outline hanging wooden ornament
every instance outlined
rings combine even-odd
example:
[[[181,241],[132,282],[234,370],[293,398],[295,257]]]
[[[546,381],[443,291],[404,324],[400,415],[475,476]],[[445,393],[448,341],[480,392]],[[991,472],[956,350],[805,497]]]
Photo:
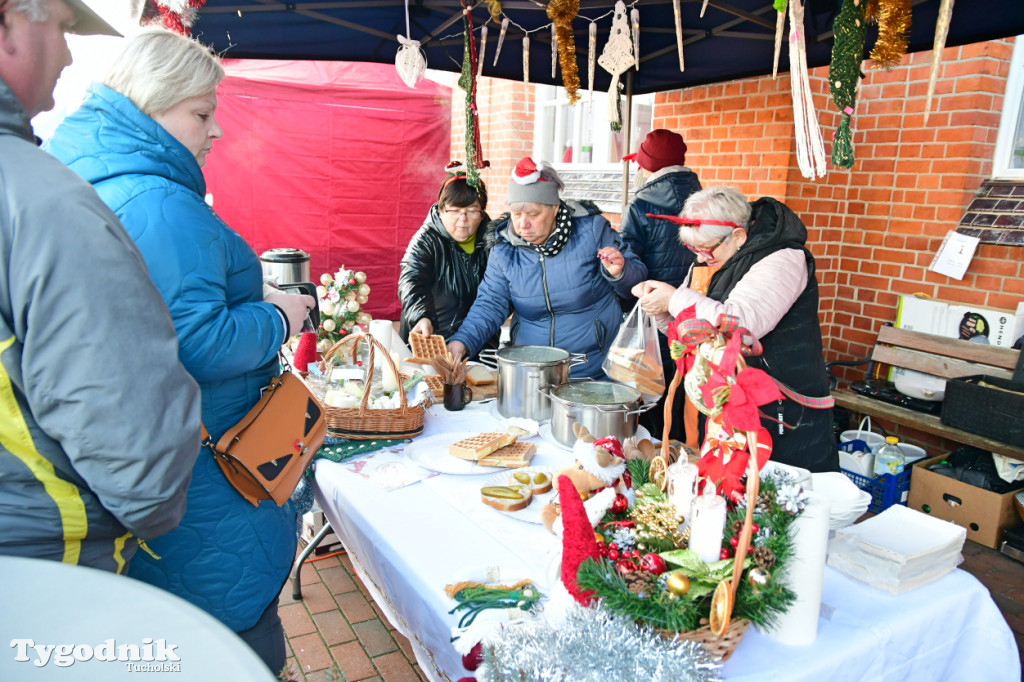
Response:
[[[477,70],[476,74],[478,79],[482,75],[482,71],[484,60],[486,47],[486,43],[488,35],[488,28],[486,24],[481,29],[477,65]]]
[[[597,27],[596,22],[590,22],[588,40],[588,71],[589,103],[592,109],[596,60],[597,44]]]
[[[507,17],[502,19],[500,31],[494,59],[492,66],[496,66],[506,34],[509,23],[509,19]]]
[[[529,57],[530,39],[528,34],[523,36],[522,51],[523,73],[524,83],[529,84]]]
[[[879,27],[878,36],[870,54],[871,59],[876,63],[876,67],[888,70],[898,65],[907,51],[911,24],[912,9],[911,0],[877,0],[877,8],[870,18],[877,20]]]
[[[551,29],[551,78],[554,79],[557,73],[558,55],[559,49],[557,32],[554,24],[552,22]]]
[[[782,38],[785,22],[787,4],[787,0],[774,0],[773,5],[777,12],[776,28],[774,49],[773,66],[773,79],[777,78],[778,67]]]
[[[823,176],[826,171],[826,162],[823,141],[810,87],[805,41],[802,29],[804,22],[804,9],[803,0],[789,0],[788,6],[791,26],[789,53],[792,98],[793,102],[796,150],[798,166],[803,177],[811,179]]]
[[[634,64],[637,71],[639,70],[640,64],[640,50],[639,46],[640,24],[639,10],[635,9],[631,9],[631,24],[633,39]]]
[[[598,61],[601,66],[613,76],[609,88],[609,100],[610,124],[613,131],[617,131],[621,129],[622,122],[619,104],[619,79],[622,73],[634,66],[633,44],[630,34],[625,5],[622,0],[617,0],[615,6],[612,25],[608,41]]]
[[[703,0],[703,1],[699,17],[703,18],[707,7],[708,5],[708,1],[710,0]]]
[[[924,113],[924,124],[928,123],[941,57],[944,49],[953,10],[954,0],[942,0],[939,9],[933,46],[929,80]]]
[[[416,40],[410,40],[398,34],[397,39],[400,44],[395,63],[397,73],[405,85],[413,89],[423,76],[426,68],[426,58],[420,46],[420,42]]]
[[[683,35],[682,28],[681,8],[680,4],[681,0],[673,0],[673,8],[677,46],[677,50],[679,59],[679,68],[682,73],[684,70]]]
[[[576,55],[575,40],[572,27],[572,23],[579,11],[580,5],[579,0],[550,0],[546,11],[547,15],[552,21],[552,39],[553,45],[557,44],[558,57],[562,73],[563,84],[567,92],[570,104],[574,104],[579,99],[578,90],[580,85]],[[554,63],[551,70],[554,78]],[[593,81],[591,77],[591,88]]]
[[[859,77],[861,56],[863,52],[866,35],[866,20],[864,12],[864,0],[844,0],[841,10],[834,23],[834,41],[829,69],[829,90],[834,102],[842,113],[841,119],[836,131],[832,151],[832,165],[845,169],[851,168],[854,162],[850,121],[856,102],[856,91]]]

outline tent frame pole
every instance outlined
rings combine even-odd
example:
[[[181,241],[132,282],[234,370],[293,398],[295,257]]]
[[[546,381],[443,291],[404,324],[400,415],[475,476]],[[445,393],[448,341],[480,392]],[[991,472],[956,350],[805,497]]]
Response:
[[[633,86],[633,68],[626,72],[626,104],[622,123],[624,132],[623,137],[624,144],[622,156],[629,154],[631,148],[632,108]],[[629,202],[629,178],[630,162],[623,159],[622,164],[623,171],[622,194],[620,217],[620,223]]]

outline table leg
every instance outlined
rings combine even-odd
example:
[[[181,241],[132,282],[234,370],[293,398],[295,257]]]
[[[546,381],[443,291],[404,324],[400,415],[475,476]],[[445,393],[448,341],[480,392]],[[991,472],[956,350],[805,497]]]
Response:
[[[332,529],[329,521],[325,519],[323,527],[303,550],[294,562],[291,573],[292,591],[292,596],[294,600],[302,600],[300,577],[301,568],[308,557]]]

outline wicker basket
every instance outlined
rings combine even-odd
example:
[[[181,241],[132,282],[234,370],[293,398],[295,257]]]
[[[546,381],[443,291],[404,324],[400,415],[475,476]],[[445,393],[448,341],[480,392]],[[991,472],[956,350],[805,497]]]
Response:
[[[746,619],[735,619],[731,621],[723,634],[719,636],[712,633],[706,619],[702,619],[702,626],[698,630],[677,632],[662,629],[658,631],[664,639],[678,639],[699,642],[714,659],[724,661],[728,660],[746,631],[750,621]]]
[[[329,434],[338,437],[357,440],[412,438],[422,433],[426,408],[422,405],[408,406],[404,391],[400,391],[400,407],[389,409],[368,409],[369,390],[364,392],[359,408],[341,408],[324,405],[325,418]],[[369,360],[365,369],[367,385],[371,381],[375,352],[381,352],[395,375],[399,375],[393,360],[380,343],[368,334],[359,333],[350,335],[335,344],[325,353],[321,362],[321,369],[329,373],[334,356],[342,356],[346,344],[351,344],[353,365],[358,352],[359,342],[364,340],[369,343]]]

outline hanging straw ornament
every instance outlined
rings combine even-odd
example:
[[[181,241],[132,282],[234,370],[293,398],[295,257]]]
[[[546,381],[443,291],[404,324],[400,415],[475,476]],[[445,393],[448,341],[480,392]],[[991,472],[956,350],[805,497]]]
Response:
[[[499,58],[510,20],[506,17],[502,19],[498,43],[496,49],[494,60],[491,66],[496,66]]]
[[[593,98],[597,45],[597,27],[596,22],[590,22],[588,40],[588,68],[589,90],[589,104],[592,109]]]
[[[566,90],[571,105],[579,100],[578,90],[580,85],[576,55],[576,49],[572,23],[579,11],[580,5],[579,0],[551,0],[546,8],[547,15],[552,21],[552,46],[557,45],[557,51],[562,73],[563,84]],[[552,77],[555,77],[555,66],[553,62],[552,67]],[[589,58],[593,60],[593,49]],[[591,76],[591,89],[593,81]]]
[[[558,55],[559,50],[558,39],[555,25],[552,22],[551,29],[551,78],[554,79],[557,73]]]
[[[476,71],[477,78],[481,77],[485,54],[487,37],[488,37],[488,28],[486,24],[481,29],[481,33],[479,45],[479,50],[477,68],[477,73]]]
[[[613,76],[609,88],[609,112],[614,112],[614,118],[610,117],[610,123],[613,131],[617,131],[621,129],[622,122],[619,101],[619,79],[621,75],[634,65],[633,44],[627,19],[625,5],[622,0],[617,0],[615,6],[613,20],[608,42],[597,62]]]
[[[397,39],[400,44],[396,57],[396,70],[402,81],[410,88],[414,88],[423,76],[426,68],[426,59],[419,42],[398,34]],[[405,0],[406,35],[411,36],[408,6],[408,0]]]
[[[787,0],[774,0],[773,5],[777,12],[776,30],[774,47],[773,68],[773,80],[777,78],[778,66],[787,7]]]
[[[803,32],[804,10],[803,0],[788,0],[791,30],[789,51],[790,59],[791,89],[793,102],[796,145],[796,154],[799,168],[804,178],[811,178],[825,176],[826,162],[822,136],[810,86],[805,45]]]
[[[907,53],[912,13],[911,0],[877,0],[877,9],[868,17],[877,20],[879,27],[879,33],[870,55],[871,59],[875,61],[875,67],[890,70],[899,64],[903,56]]]
[[[954,0],[941,0],[936,27],[927,93],[924,114],[924,124],[927,124],[930,115],[931,103],[933,98],[938,71],[947,36],[954,4]]]
[[[680,0],[673,0],[673,9],[675,26],[675,30],[680,71],[684,72],[683,34],[682,29],[682,24]],[[775,50],[777,54],[778,49]]]
[[[631,18],[631,25],[633,36],[634,66],[638,72],[640,65],[640,49],[639,45],[640,27],[639,9],[632,8],[630,16]]]
[[[829,69],[829,90],[833,100],[842,113],[841,119],[835,135],[832,151],[832,164],[839,168],[848,169],[852,167],[854,160],[850,119],[854,112],[859,74],[859,67],[866,37],[866,26],[864,0],[845,0],[834,24],[834,41]]]
[[[524,83],[529,85],[529,59],[530,39],[528,33],[523,37],[522,50],[523,74]]]

